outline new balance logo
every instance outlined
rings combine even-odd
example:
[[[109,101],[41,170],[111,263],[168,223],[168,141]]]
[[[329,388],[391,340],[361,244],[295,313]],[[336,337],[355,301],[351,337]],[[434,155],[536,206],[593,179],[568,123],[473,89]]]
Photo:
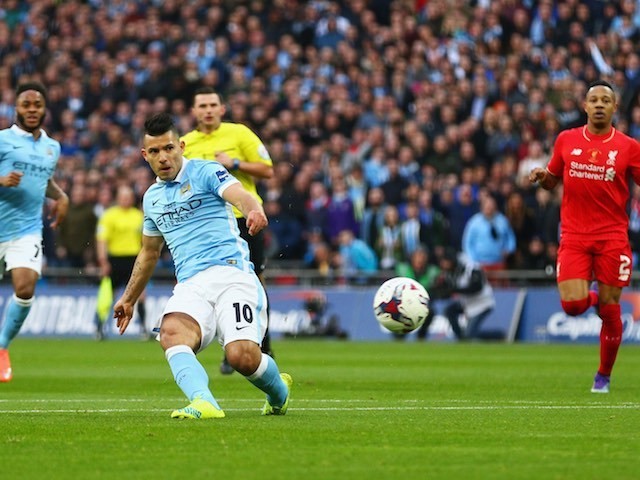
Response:
[[[582,149],[576,148],[572,150],[571,155],[574,156],[578,156],[582,154]]]

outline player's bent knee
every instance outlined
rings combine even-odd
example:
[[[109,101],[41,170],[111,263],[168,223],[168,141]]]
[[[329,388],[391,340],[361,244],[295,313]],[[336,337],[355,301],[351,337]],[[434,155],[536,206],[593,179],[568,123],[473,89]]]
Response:
[[[236,341],[226,345],[225,350],[225,354],[228,362],[235,370],[244,375],[251,375],[258,367],[262,358],[262,354],[259,346],[253,342],[247,341]]]
[[[184,315],[169,314],[163,319],[160,330],[160,341],[161,345],[164,350],[176,345],[187,345],[195,351],[199,349],[201,341],[200,330],[195,321]]]
[[[575,316],[579,315],[585,312],[590,306],[590,302],[588,296],[583,299],[571,301],[567,301],[561,300],[561,304],[563,309],[568,315]]]

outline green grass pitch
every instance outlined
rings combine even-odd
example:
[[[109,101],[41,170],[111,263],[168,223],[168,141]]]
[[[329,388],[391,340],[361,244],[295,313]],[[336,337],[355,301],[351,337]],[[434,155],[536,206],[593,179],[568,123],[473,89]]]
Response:
[[[640,348],[630,345],[621,347],[609,396],[589,393],[598,358],[597,346],[472,343],[356,342],[290,340],[276,341],[274,347],[281,370],[291,373],[295,381],[288,414],[283,417],[261,417],[263,395],[239,375],[223,376],[217,371],[222,351],[214,344],[200,356],[209,372],[212,389],[227,414],[226,419],[201,421],[171,420],[170,411],[187,403],[174,383],[158,342],[37,339],[18,338],[11,347],[14,381],[0,385],[0,479],[218,479],[222,480],[339,479],[636,479],[640,477]]]

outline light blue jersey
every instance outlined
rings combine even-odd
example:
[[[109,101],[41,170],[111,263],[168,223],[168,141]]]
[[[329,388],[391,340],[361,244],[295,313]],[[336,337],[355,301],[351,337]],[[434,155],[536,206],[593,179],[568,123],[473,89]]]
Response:
[[[149,236],[163,236],[174,260],[177,280],[183,282],[199,272],[216,265],[232,266],[245,271],[253,271],[253,265],[250,261],[248,244],[240,237],[237,221],[230,205],[221,196],[225,189],[238,181],[222,165],[215,161],[193,160],[183,159],[183,166],[174,181],[165,181],[158,180],[146,192],[143,199],[144,221],[143,234]]]
[[[42,213],[47,185],[54,173],[60,154],[60,143],[50,137],[42,130],[41,135],[36,141],[32,134],[21,129],[16,124],[7,129],[0,130],[0,176],[5,176],[14,171],[18,171],[24,174],[18,186],[14,187],[0,187],[0,242],[4,242],[17,239],[29,234],[42,234]]]

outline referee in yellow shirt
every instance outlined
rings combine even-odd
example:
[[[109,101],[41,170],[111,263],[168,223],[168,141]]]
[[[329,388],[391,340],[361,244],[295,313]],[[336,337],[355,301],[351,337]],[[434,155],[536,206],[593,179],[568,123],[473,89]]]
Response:
[[[115,205],[107,209],[99,219],[97,229],[97,254],[101,277],[110,276],[113,290],[126,286],[137,256],[141,249],[142,244],[143,212],[135,206],[136,199],[134,191],[129,186],[120,186],[117,192]],[[145,324],[146,312],[143,293],[137,305],[138,313],[141,323],[143,336],[147,337],[147,330]],[[97,334],[99,339],[104,338],[103,324],[98,320]]]
[[[256,187],[256,179],[269,179],[273,174],[273,163],[266,148],[258,136],[245,125],[221,121],[227,111],[220,96],[213,88],[204,87],[197,90],[194,94],[192,113],[197,123],[196,128],[182,137],[185,144],[184,156],[189,159],[202,159],[218,161],[238,179],[244,187],[262,203]],[[264,285],[263,273],[265,268],[265,243],[263,231],[254,236],[249,235],[245,221],[240,211],[234,208],[241,236],[246,240],[249,246],[251,260],[258,276]],[[263,352],[273,356],[270,346],[270,337],[267,331],[261,347]],[[228,375],[233,371],[224,358],[219,371]]]

